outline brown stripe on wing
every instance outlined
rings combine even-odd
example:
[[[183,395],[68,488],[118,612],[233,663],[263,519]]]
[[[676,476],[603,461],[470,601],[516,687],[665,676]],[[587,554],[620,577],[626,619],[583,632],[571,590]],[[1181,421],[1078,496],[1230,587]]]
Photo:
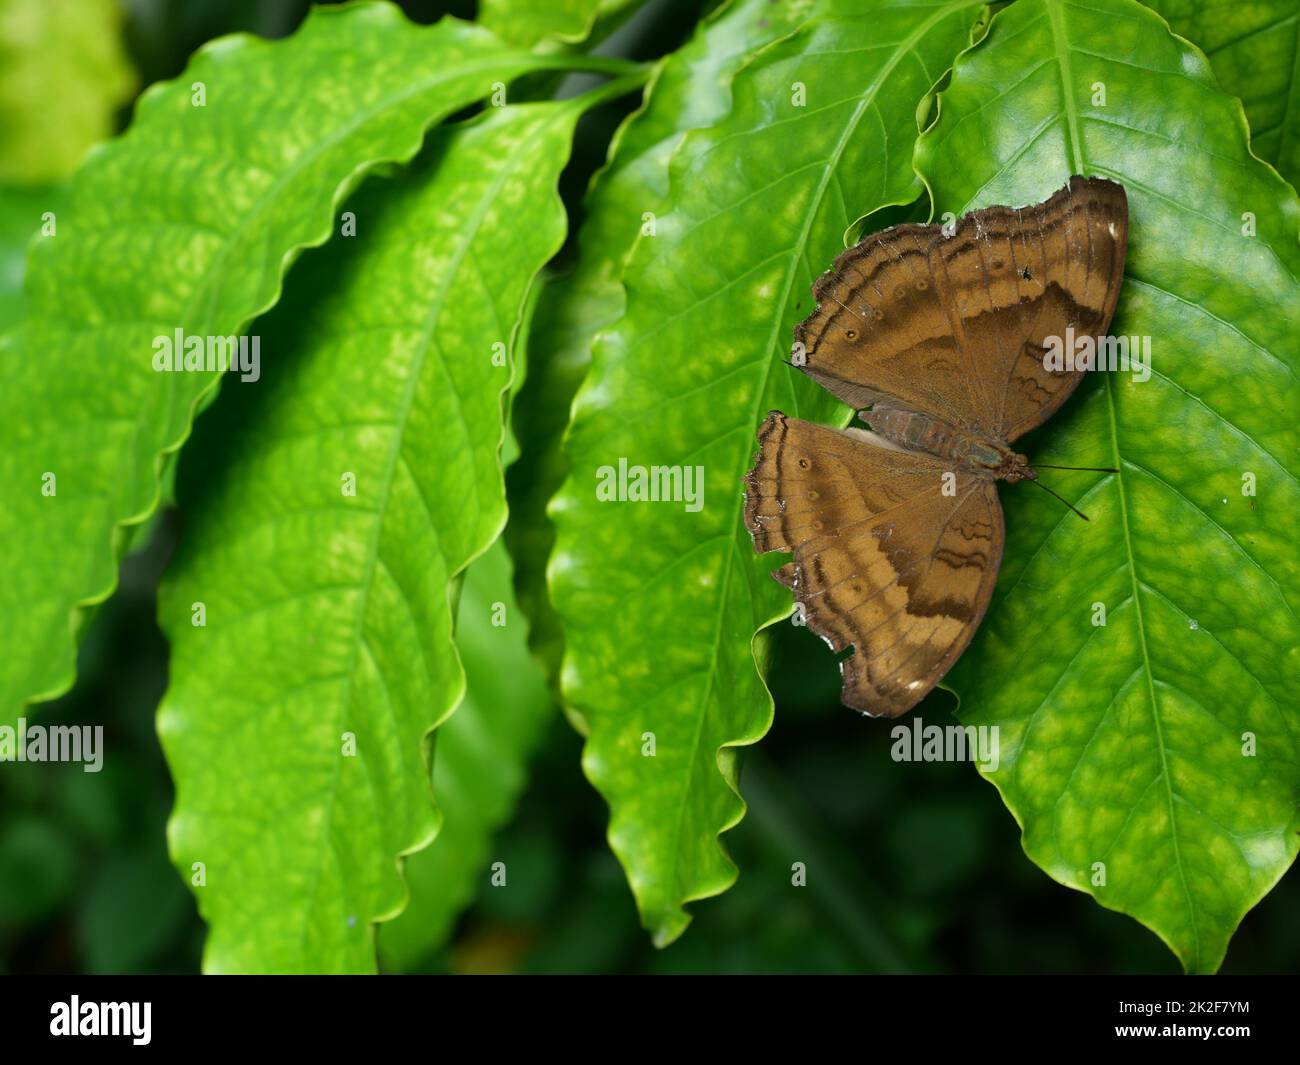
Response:
[[[996,583],[1004,537],[1001,509],[993,483],[984,481],[963,496],[947,519],[925,576],[913,584],[905,615],[868,636],[869,655],[855,654],[843,661],[844,703],[869,713],[897,717],[911,709],[935,687],[968,646],[983,618]]]

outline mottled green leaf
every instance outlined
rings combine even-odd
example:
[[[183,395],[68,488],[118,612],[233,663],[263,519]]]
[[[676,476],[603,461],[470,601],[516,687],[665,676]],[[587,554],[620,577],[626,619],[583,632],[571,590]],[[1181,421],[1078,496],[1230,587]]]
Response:
[[[1251,146],[1256,155],[1274,164],[1293,186],[1300,186],[1300,4],[1295,0],[1146,0],[1147,4],[1165,17],[1174,31],[1204,50],[1223,89],[1242,99],[1251,128]]]
[[[34,245],[27,277],[29,316],[15,343],[0,353],[6,385],[0,392],[0,483],[5,484],[5,506],[0,509],[0,551],[26,561],[0,591],[0,621],[9,651],[0,663],[0,713],[13,716],[24,702],[52,696],[68,688],[72,677],[77,606],[103,600],[114,588],[122,525],[142,523],[157,505],[160,469],[188,435],[193,411],[212,399],[220,375],[216,371],[154,372],[155,337],[229,337],[277,301],[284,269],[302,247],[323,243],[335,222],[337,204],[377,162],[411,158],[430,124],[492,92],[492,85],[546,64],[563,67],[579,61],[508,53],[485,30],[452,20],[417,28],[389,4],[318,8],[294,37],[277,44],[239,35],[205,45],[179,81],[155,86],[140,98],[131,130],[93,154],[74,179],[56,234]],[[57,495],[42,494],[45,473],[55,474]]]
[[[767,577],[773,561],[756,559],[741,518],[741,478],[751,463],[757,427],[770,407],[825,420],[838,412],[833,400],[783,365],[793,325],[808,309],[810,284],[839,249],[846,224],[869,209],[912,201],[920,187],[910,164],[918,104],[968,39],[979,9],[975,4],[892,1],[818,5],[822,15],[757,55],[733,80],[731,111],[712,128],[687,135],[677,150],[655,236],[640,240],[626,269],[627,311],[595,347],[591,372],[576,399],[568,447],[569,475],[553,506],[558,541],[551,565],[551,594],[565,626],[564,695],[591,726],[583,768],[611,805],[610,843],[623,864],[647,926],[661,945],[678,936],[689,920],[682,904],[723,891],[736,875],[717,838],[744,814],[737,783],[737,747],[757,741],[770,724],[772,705],[749,650],[753,632],[791,609],[788,595]],[[622,458],[631,464],[704,468],[702,508],[679,502],[600,502],[595,494],[601,467],[616,467]]]
[[[1300,621],[1295,515],[1300,512],[1300,386],[1300,256],[1296,193],[1250,154],[1240,107],[1217,87],[1204,58],[1131,0],[1020,0],[994,19],[988,37],[957,61],[935,125],[919,141],[915,157],[939,212],[1039,201],[1075,172],[1110,177],[1127,188],[1131,220],[1126,277],[1112,334],[1151,339],[1150,379],[1131,372],[1096,373],[1024,449],[1040,462],[1119,468],[1118,474],[1044,472],[1043,477],[1090,515],[1085,524],[1044,494],[1020,485],[1004,491],[1008,540],[998,591],[976,640],[950,677],[968,723],[1000,728],[1001,764],[990,776],[1023,829],[1024,849],[1050,876],[1138,919],[1158,933],[1192,972],[1215,970],[1241,917],[1285,873],[1300,843]]]
[[[481,0],[479,7],[479,21],[502,39],[518,46],[530,48],[542,41],[577,42],[588,36],[606,0]]]
[[[195,861],[204,863],[207,885],[194,888],[210,932],[204,963],[208,971],[365,971],[374,967],[372,923],[399,914],[407,898],[397,859],[430,843],[438,827],[424,748],[425,738],[458,704],[466,684],[452,640],[451,581],[499,535],[506,513],[501,467],[502,399],[512,374],[507,359],[531,279],[562,242],[567,220],[555,189],[584,100],[490,110],[487,119],[434,134],[428,158],[400,180],[369,184],[355,200],[356,237],[340,237],[296,270],[284,305],[263,325],[264,375],[256,390],[236,431],[194,445],[221,450],[226,468],[194,479],[203,490],[187,509],[187,532],[161,592],[161,621],[172,643],[171,682],[157,724],[178,789],[169,835],[174,860],[187,879]],[[193,625],[195,603],[205,604],[205,626]]]
[[[407,859],[405,872],[410,891],[409,905],[397,919],[380,926],[380,956],[388,968],[410,970],[444,943],[459,913],[488,881],[493,833],[508,819],[523,788],[527,761],[555,707],[540,666],[531,658],[527,643],[527,626],[513,596],[511,563],[501,540],[465,571],[457,614],[456,643],[468,682],[464,701],[437,734],[432,787],[444,819],[435,843]]]
[[[116,0],[0,0],[0,182],[33,185],[63,181],[76,167],[89,147],[113,133],[117,109],[128,101],[137,83],[122,45],[122,12]]]
[[[647,87],[644,105],[626,120],[611,144],[608,161],[594,179],[585,199],[578,260],[570,272],[547,279],[528,334],[529,372],[514,421],[529,445],[507,475],[512,517],[505,536],[517,564],[516,579],[521,603],[531,620],[531,644],[552,675],[557,675],[563,648],[562,631],[550,605],[544,567],[554,544],[554,531],[544,511],[563,481],[566,467],[561,444],[573,398],[589,366],[592,343],[601,329],[617,320],[625,307],[621,279],[624,264],[645,222],[645,212],[657,212],[667,191],[669,158],[688,130],[710,126],[730,107],[730,79],[750,54],[793,29],[807,16],[813,0],[795,0],[774,9],[769,0],[739,0],[702,25],[692,40],[664,60]]]

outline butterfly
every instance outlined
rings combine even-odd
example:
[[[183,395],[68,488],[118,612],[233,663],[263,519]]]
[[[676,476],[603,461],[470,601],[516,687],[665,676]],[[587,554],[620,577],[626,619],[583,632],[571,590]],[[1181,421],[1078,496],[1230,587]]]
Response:
[[[1037,478],[1035,468],[1009,445],[1055,413],[1079,385],[1087,367],[1048,359],[1048,348],[1069,338],[1105,336],[1114,312],[1124,272],[1128,230],[1127,197],[1121,184],[1077,175],[1043,203],[1021,208],[996,206],[974,211],[951,224],[901,224],[868,236],[841,254],[812,287],[816,308],[796,329],[791,363],[853,409],[868,428],[834,429],[771,411],[758,433],[759,451],[745,482],[745,519],[757,553],[792,552],[793,559],[772,574],[794,593],[797,617],[838,652],[854,648],[841,662],[844,704],[873,716],[899,717],[929,693],[966,648],[990,604],[1006,536],[995,482]]]

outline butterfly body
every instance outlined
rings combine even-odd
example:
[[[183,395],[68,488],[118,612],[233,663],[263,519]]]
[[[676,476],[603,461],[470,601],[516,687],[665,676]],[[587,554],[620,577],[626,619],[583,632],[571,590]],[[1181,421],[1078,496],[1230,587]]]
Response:
[[[1017,453],[1004,444],[978,433],[955,427],[933,416],[880,403],[861,416],[874,432],[901,446],[923,451],[936,457],[950,459],[971,474],[1014,481],[1035,476],[1026,456]]]
[[[1000,566],[1005,530],[995,482],[1035,479],[1035,470],[1010,444],[1058,410],[1082,380],[1083,369],[1059,370],[1044,355],[1054,341],[1068,335],[1102,337],[1110,325],[1123,276],[1128,230],[1127,198],[1120,184],[1077,176],[1047,200],[1024,208],[990,207],[966,215],[953,226],[902,224],[872,235],[845,251],[813,286],[816,308],[796,329],[793,365],[858,412],[870,430],[829,428],[771,411],[758,434],[759,454],[745,481],[745,520],[757,552],[788,551],[793,558],[772,575],[793,591],[800,618],[836,651],[854,650],[840,661],[845,704],[873,716],[899,717],[931,691],[970,642],[988,607]]]

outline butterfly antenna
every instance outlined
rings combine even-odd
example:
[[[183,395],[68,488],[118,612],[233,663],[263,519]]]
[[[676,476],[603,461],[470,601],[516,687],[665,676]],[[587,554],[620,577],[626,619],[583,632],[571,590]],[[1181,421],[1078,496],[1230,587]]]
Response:
[[[1112,468],[1083,467],[1047,465],[1035,463],[1034,468],[1062,470],[1093,472],[1118,473],[1118,469]]]
[[[1090,520],[1087,515],[1080,511],[1076,507],[1053,490],[1040,481],[1034,479],[1030,482],[1035,484],[1055,497],[1081,518],[1086,521]]]

